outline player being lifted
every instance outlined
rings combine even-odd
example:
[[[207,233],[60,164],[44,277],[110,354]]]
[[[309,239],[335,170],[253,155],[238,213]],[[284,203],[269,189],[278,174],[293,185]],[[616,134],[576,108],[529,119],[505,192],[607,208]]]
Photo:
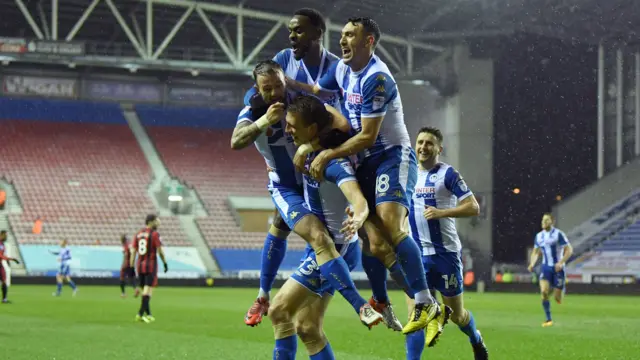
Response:
[[[10,257],[6,256],[5,253],[6,250],[5,243],[7,239],[7,231],[3,229],[0,233],[0,280],[2,292],[2,303],[6,304],[9,303],[7,296],[8,291],[7,280],[7,276],[6,271],[2,263],[3,260],[7,262],[7,267],[11,260],[17,264],[21,263],[17,259]]]
[[[327,72],[333,62],[337,61],[338,57],[324,49],[322,42],[323,36],[326,31],[326,24],[322,15],[315,9],[304,8],[296,11],[288,24],[289,39],[291,47],[280,51],[273,59],[284,71],[286,75],[304,83],[315,84],[320,77]],[[259,293],[254,303],[245,316],[245,324],[255,326],[261,322],[269,307],[270,292],[279,268],[285,256],[287,244],[286,240],[291,230],[284,221],[276,208],[274,215],[274,219],[266,238],[262,252],[260,283]],[[251,87],[245,97],[245,106],[267,107],[256,87]],[[332,97],[325,102],[337,108],[339,104],[336,97]]]
[[[532,271],[541,253],[543,257],[540,271],[539,282],[542,304],[545,314],[546,320],[541,326],[548,327],[553,325],[549,299],[549,295],[551,287],[554,289],[554,296],[557,303],[561,304],[563,298],[565,287],[565,277],[564,266],[573,254],[573,249],[564,233],[560,230],[554,227],[554,220],[551,214],[547,213],[543,215],[541,225],[543,230],[536,234],[534,241],[534,248],[532,252],[528,269]]]
[[[125,235],[121,235],[121,242],[123,249],[123,261],[121,266],[120,275],[120,282],[121,296],[122,298],[126,297],[125,288],[125,279],[129,279],[131,285],[134,289],[135,292],[134,297],[138,297],[140,290],[136,285],[135,278],[135,269],[131,266],[130,261],[130,245]]]
[[[70,273],[70,263],[72,259],[71,250],[67,246],[68,243],[67,240],[62,240],[60,244],[60,251],[48,251],[52,254],[58,256],[58,261],[60,264],[56,277],[57,287],[56,292],[53,293],[53,296],[60,296],[62,291],[63,283],[66,280],[69,285],[73,290],[73,296],[77,295],[77,286],[71,278]]]
[[[284,132],[285,103],[289,103],[283,70],[275,61],[268,60],[259,63],[254,70],[254,77],[260,94],[266,103],[271,104],[264,115],[247,106],[239,113],[237,125],[232,136],[232,147],[237,148],[239,143],[245,146],[254,141],[257,149],[264,156],[267,165],[270,182],[268,187],[275,205],[289,228],[293,230],[311,245],[315,252],[320,272],[341,294],[352,306],[366,326],[373,326],[381,320],[381,316],[360,296],[350,275],[348,265],[336,249],[331,237],[321,220],[311,212],[302,193],[301,182],[301,174],[296,172],[292,161],[296,148],[291,137]],[[327,110],[331,113],[333,118],[344,119],[336,110],[327,105]],[[345,123],[335,127],[345,127],[349,125]]]
[[[319,256],[311,246],[307,246],[306,253],[298,269],[285,283],[272,302],[269,314],[273,325],[276,343],[272,359],[285,360],[294,360],[296,355],[297,335],[301,338],[311,359],[325,360],[335,358],[330,345],[322,328],[324,315],[334,291],[331,284],[321,272],[319,266]],[[308,175],[304,176],[304,194],[312,214],[319,218],[328,231],[337,251],[351,271],[356,267],[360,258],[360,249],[356,233],[368,216],[368,206],[357,181],[350,161],[346,158],[329,161],[324,173],[325,182],[319,183]],[[331,127],[333,117],[320,100],[310,95],[299,95],[289,106],[286,118],[286,132],[292,136],[296,144],[306,143],[313,138],[326,134]],[[345,209],[351,204],[353,216],[349,219],[345,216]],[[310,164],[317,152],[309,155],[306,163]]]
[[[310,174],[321,181],[324,169],[330,160],[358,154],[357,178],[371,209],[375,209],[375,214],[368,219],[385,233],[383,238],[391,242],[411,290],[415,295],[416,305],[409,322],[402,330],[406,334],[423,329],[441,313],[441,309],[429,292],[419,249],[415,241],[404,230],[404,221],[408,214],[409,202],[416,182],[417,165],[404,120],[401,100],[395,81],[386,65],[373,53],[381,36],[377,23],[369,18],[351,18],[343,29],[341,39],[342,59],[333,65],[314,87],[288,79],[289,84],[296,89],[321,96],[327,92],[342,92],[344,100],[343,113],[350,121],[355,135],[339,147],[322,151],[314,160],[310,167]],[[380,259],[395,259],[393,253],[387,254],[375,249],[385,247],[376,240],[380,238],[370,236],[373,254]],[[427,331],[427,342],[433,341],[439,334]],[[296,167],[300,169],[300,162],[296,160]],[[384,264],[390,265],[388,260]]]
[[[433,328],[432,332],[441,333],[449,317],[469,337],[476,360],[488,360],[488,352],[479,331],[476,329],[474,317],[464,306],[463,297],[463,272],[460,254],[462,247],[456,228],[455,218],[470,217],[479,215],[479,206],[473,194],[464,181],[461,175],[451,166],[438,160],[443,148],[443,135],[439,129],[428,127],[420,129],[417,137],[415,150],[417,154],[419,168],[417,184],[412,198],[409,219],[409,227],[413,238],[420,246],[427,280],[431,287],[441,293],[445,309],[436,321],[429,323],[427,330]],[[420,360],[425,344],[425,331],[421,330],[410,334],[406,338],[407,360]],[[408,299],[409,313],[413,307],[413,300]],[[426,342],[427,346],[434,346],[433,342]]]
[[[146,227],[139,231],[134,238],[131,245],[132,251],[130,255],[130,267],[134,267],[135,263],[139,279],[139,283],[142,288],[142,294],[141,306],[135,320],[147,323],[155,321],[150,309],[150,299],[152,295],[152,288],[157,286],[157,275],[158,267],[157,256],[159,255],[163,263],[165,273],[169,270],[162,247],[160,236],[157,230],[161,222],[156,215],[151,214],[146,217],[145,221]],[[136,265],[136,253],[138,258]]]

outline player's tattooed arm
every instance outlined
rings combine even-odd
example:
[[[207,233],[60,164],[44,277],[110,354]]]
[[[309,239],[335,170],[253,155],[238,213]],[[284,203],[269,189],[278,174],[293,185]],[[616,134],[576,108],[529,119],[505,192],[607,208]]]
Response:
[[[262,132],[255,123],[246,121],[237,125],[234,130],[232,136],[231,141],[231,145],[232,149],[236,150],[243,149],[254,142]]]
[[[260,134],[266,130],[270,126],[275,124],[285,117],[285,107],[283,103],[278,102],[269,106],[268,110],[264,115],[254,122],[248,121],[250,120],[240,122],[237,124],[232,135],[231,144],[232,149],[236,150],[245,148],[256,140]]]

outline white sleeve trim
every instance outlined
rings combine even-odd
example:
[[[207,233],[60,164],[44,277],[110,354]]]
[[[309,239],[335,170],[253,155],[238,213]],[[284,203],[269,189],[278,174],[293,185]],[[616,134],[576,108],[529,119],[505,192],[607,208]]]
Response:
[[[252,121],[250,118],[242,118],[238,120],[237,121],[236,125],[237,125],[241,123],[246,122],[253,123],[253,119]]]
[[[333,90],[322,87],[319,83],[316,83],[315,86],[318,86],[319,89],[325,91],[334,93],[340,91],[338,90]]]
[[[473,195],[473,193],[474,192],[470,191],[469,192],[465,194],[458,198],[458,201],[462,201],[467,198]]]
[[[383,118],[386,114],[386,110],[385,112],[375,113],[365,114],[361,114],[360,118],[374,118],[382,116]]]
[[[357,181],[356,177],[354,176],[350,176],[345,178],[344,178],[337,183],[338,187],[339,187],[343,184],[347,182],[353,181]]]

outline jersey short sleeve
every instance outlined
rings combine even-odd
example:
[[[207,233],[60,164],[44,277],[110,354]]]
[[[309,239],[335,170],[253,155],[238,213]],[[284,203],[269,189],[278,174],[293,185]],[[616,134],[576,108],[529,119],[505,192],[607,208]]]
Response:
[[[342,62],[338,61],[334,61],[331,65],[327,71],[319,80],[317,84],[321,89],[329,91],[336,91],[340,90],[338,81],[336,76],[338,65]]]
[[[362,89],[363,102],[361,112],[361,118],[384,116],[385,115],[390,102],[397,97],[397,85],[390,75],[382,72],[377,72],[368,77],[364,82]]]
[[[330,161],[325,169],[324,175],[326,180],[333,183],[337,184],[339,186],[345,182],[350,181],[356,181],[355,172],[351,163],[347,158],[339,158]]]
[[[540,247],[538,244],[537,240],[538,236],[537,233],[534,237],[534,249],[536,249]]]
[[[558,230],[558,244],[562,246],[565,246],[569,244],[569,241],[565,234],[561,231]]]
[[[444,182],[446,189],[456,196],[459,201],[460,201],[472,195],[471,191],[468,187],[460,174],[452,167],[446,170]]]
[[[251,86],[245,93],[243,100],[243,104],[246,106],[251,106],[251,102],[252,98],[258,94],[258,91],[256,87],[255,86]]]
[[[274,56],[272,60],[279,64],[282,69],[286,69],[288,66],[289,62],[291,58],[291,50],[289,49],[283,49]]]
[[[239,124],[244,122],[248,122],[253,123],[255,120],[253,111],[250,106],[245,106],[240,112],[237,118],[237,120],[236,124]]]

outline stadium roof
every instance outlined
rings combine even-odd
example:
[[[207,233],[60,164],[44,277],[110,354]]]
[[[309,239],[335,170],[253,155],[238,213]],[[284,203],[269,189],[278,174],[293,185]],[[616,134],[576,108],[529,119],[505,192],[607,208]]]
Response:
[[[175,66],[210,64],[214,70],[246,71],[256,59],[270,57],[287,44],[285,26],[294,8],[309,7],[319,9],[332,24],[328,42],[334,50],[337,46],[340,28],[350,16],[368,16],[377,20],[386,37],[382,42],[381,55],[398,70],[418,68],[436,58],[452,43],[465,38],[490,37],[528,32],[582,42],[598,43],[604,40],[619,43],[635,42],[640,31],[640,9],[630,0],[385,0],[297,0],[293,8],[290,0],[219,0],[209,1],[161,0],[0,0],[2,11],[1,37],[80,40],[86,42],[87,55],[99,60],[107,60],[104,56],[144,58],[148,64],[172,61]],[[147,23],[148,14],[152,15],[152,22]],[[151,50],[146,45],[152,43]]]

